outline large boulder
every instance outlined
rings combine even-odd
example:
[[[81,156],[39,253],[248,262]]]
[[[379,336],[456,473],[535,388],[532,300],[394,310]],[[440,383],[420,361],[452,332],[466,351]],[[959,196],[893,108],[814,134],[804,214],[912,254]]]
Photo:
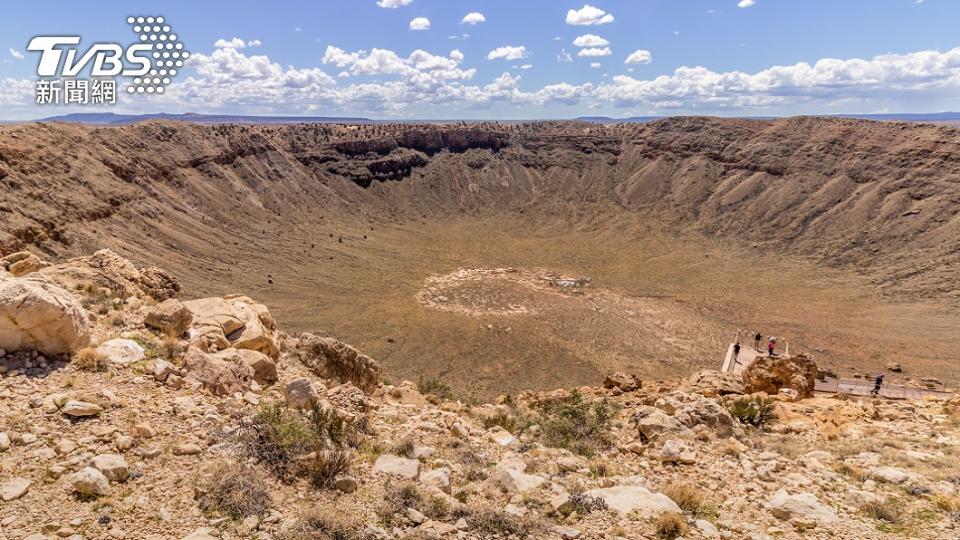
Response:
[[[592,489],[584,493],[585,495],[603,500],[610,509],[623,514],[628,514],[635,511],[642,516],[648,517],[657,515],[664,512],[681,512],[680,506],[663,494],[652,492],[642,486],[615,486],[613,487]]]
[[[737,423],[726,409],[714,400],[696,393],[689,393],[677,391],[657,397],[652,404],[638,407],[632,415],[632,421],[637,428],[642,439],[648,441],[656,439],[661,435],[689,430],[699,426],[709,429],[717,438],[724,438],[736,434],[740,429]]]
[[[808,493],[802,493],[791,495],[784,490],[780,490],[774,494],[768,505],[772,514],[782,520],[795,520],[811,521],[823,524],[831,524],[838,518],[833,510],[819,502],[815,495]]]
[[[192,316],[192,325],[190,331],[192,342],[204,351],[214,351],[230,347],[260,352],[274,359],[279,357],[276,324],[266,307],[246,297],[208,298],[187,301],[183,304]]]
[[[19,251],[6,256],[0,259],[0,268],[9,272],[12,276],[21,277],[39,270],[49,265],[40,259],[35,255],[26,251]]]
[[[364,390],[370,390],[378,385],[382,369],[379,363],[351,346],[332,338],[320,337],[309,334],[302,334],[299,339],[299,344],[296,348],[296,353],[300,361],[321,377],[338,380],[342,382],[349,382]]]
[[[105,289],[111,291],[113,296],[121,298],[148,296],[157,300],[164,300],[174,296],[180,291],[180,285],[174,278],[162,270],[154,267],[143,269],[139,269],[130,261],[107,249],[96,251],[92,256],[72,259],[64,263],[44,268],[38,272],[67,289]]]
[[[710,370],[701,370],[692,375],[681,385],[680,389],[689,393],[695,393],[710,397],[719,397],[727,395],[739,395],[744,393],[741,377],[733,373]]]
[[[801,398],[813,398],[817,368],[811,357],[802,354],[795,356],[759,356],[745,368],[742,374],[744,389],[747,393],[764,392],[771,395],[775,395],[783,388],[795,390]]]
[[[168,299],[152,307],[149,310],[144,320],[144,324],[164,335],[175,337],[179,337],[184,335],[190,327],[193,320],[193,316],[190,310],[181,302],[175,299]]]
[[[250,387],[250,382],[254,377],[254,369],[245,363],[242,355],[235,349],[228,349],[214,353],[207,353],[191,346],[184,357],[184,368],[188,380],[196,381],[213,394],[222,396],[244,391]]]
[[[46,354],[61,354],[74,351],[87,345],[90,340],[90,324],[87,313],[74,296],[48,279],[33,275],[28,277],[0,279],[0,348],[9,351],[21,349],[34,349]]]
[[[123,338],[116,338],[107,341],[98,346],[96,351],[105,356],[114,364],[125,365],[145,359],[145,349],[138,343],[132,340]]]

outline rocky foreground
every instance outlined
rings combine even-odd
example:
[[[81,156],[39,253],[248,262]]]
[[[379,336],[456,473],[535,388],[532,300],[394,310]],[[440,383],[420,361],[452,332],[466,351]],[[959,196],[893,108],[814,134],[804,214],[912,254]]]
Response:
[[[599,538],[838,538],[960,538],[960,402],[894,402],[864,399],[811,397],[813,371],[803,358],[745,376],[747,383],[716,372],[700,372],[686,380],[650,385],[629,374],[612,374],[601,386],[499,397],[496,403],[464,403],[440,380],[389,383],[375,360],[334,338],[280,332],[266,307],[244,296],[179,300],[177,280],[158,268],[142,269],[106,250],[56,266],[22,255],[5,257],[0,273],[0,409],[3,418],[0,435],[0,539],[202,539]]]

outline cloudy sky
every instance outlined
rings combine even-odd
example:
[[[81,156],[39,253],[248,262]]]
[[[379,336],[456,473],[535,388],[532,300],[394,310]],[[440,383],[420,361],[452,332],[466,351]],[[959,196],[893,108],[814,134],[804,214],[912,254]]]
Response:
[[[0,119],[19,120],[79,111],[154,112],[360,116],[379,118],[567,118],[586,115],[624,116],[686,114],[775,115],[832,113],[929,112],[960,109],[960,0],[589,0],[438,0],[168,1],[139,3],[135,13],[120,1],[19,3],[6,6],[0,24]],[[116,106],[105,108],[35,105],[38,53],[26,50],[31,38],[38,35],[81,35],[80,55],[93,42],[135,43],[138,38],[126,20],[130,15],[162,16],[191,54],[162,95],[120,95]]]

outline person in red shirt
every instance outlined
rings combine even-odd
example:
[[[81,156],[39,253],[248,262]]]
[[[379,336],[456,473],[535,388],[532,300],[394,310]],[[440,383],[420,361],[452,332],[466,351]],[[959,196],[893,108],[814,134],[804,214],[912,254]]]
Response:
[[[776,342],[772,337],[768,342],[768,352],[769,356],[773,356],[776,343]]]

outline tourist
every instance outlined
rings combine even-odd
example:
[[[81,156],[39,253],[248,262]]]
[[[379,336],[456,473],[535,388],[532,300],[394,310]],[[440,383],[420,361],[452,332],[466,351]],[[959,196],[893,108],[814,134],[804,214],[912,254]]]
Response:
[[[758,331],[755,336],[755,344],[754,348],[758,353],[760,350],[760,345],[762,338],[762,334]]]
[[[873,389],[870,394],[874,396],[879,396],[881,388],[884,378],[884,374],[881,373],[877,375]]]

